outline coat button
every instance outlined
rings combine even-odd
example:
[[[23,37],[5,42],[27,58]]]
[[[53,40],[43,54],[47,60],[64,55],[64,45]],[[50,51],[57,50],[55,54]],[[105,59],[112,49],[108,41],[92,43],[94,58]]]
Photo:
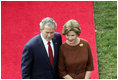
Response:
[[[78,75],[79,74],[79,70],[75,70],[75,74]]]

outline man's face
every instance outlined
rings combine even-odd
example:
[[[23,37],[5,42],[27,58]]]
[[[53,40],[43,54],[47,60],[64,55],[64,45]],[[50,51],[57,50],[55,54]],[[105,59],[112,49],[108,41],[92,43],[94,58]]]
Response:
[[[41,32],[44,38],[48,41],[52,40],[53,36],[54,38],[55,27],[53,26],[54,27],[50,27],[46,25],[46,27],[45,25],[43,30],[41,30]]]

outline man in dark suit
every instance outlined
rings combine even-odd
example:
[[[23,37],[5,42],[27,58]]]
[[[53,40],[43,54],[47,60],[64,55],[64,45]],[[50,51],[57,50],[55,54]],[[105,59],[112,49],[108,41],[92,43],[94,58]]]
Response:
[[[60,33],[56,33],[55,31],[57,26],[55,21],[51,18],[47,17],[48,18],[44,18],[40,23],[40,27],[41,33],[38,35],[34,37],[30,40],[28,42],[24,47],[24,49],[22,55],[21,68],[22,78],[25,79],[57,79],[58,77],[58,72],[57,68],[58,64],[57,65],[58,61],[58,54],[60,46],[62,43],[62,39]]]

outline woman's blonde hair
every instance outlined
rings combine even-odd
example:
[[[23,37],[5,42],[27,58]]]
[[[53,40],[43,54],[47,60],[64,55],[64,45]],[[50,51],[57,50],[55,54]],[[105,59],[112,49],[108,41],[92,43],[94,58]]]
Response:
[[[70,31],[73,31],[79,36],[81,32],[81,30],[79,24],[76,20],[70,19],[72,20],[70,20],[64,24],[62,32],[64,36],[65,35]]]

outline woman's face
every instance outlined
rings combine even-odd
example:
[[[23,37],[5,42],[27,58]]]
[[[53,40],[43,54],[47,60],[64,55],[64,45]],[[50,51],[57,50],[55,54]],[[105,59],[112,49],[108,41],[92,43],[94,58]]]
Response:
[[[74,31],[70,31],[66,34],[66,38],[70,44],[75,44],[77,39],[77,35]]]

